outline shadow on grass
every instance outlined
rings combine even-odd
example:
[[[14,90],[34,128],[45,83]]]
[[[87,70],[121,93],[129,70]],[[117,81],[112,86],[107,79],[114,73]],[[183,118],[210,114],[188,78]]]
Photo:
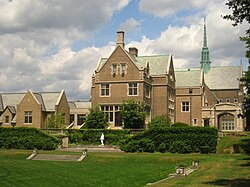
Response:
[[[214,181],[208,182],[205,183],[208,184],[222,186],[237,187],[249,187],[250,185],[250,179],[238,178],[236,179],[219,179]]]

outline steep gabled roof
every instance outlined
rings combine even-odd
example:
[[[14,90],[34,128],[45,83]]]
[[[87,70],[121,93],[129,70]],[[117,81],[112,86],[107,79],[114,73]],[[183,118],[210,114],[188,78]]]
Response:
[[[137,67],[140,70],[142,70],[147,67],[148,64],[149,66],[149,75],[164,75],[167,73],[167,69],[169,66],[171,55],[162,55],[144,56],[135,56],[130,54],[130,53],[123,49],[123,50],[128,56],[131,60]],[[101,58],[97,66],[96,71],[99,71],[104,65],[108,60],[110,58]]]
[[[41,95],[43,99],[44,104],[46,109],[46,111],[55,111],[55,105],[56,105],[61,94],[61,92],[42,92]]]
[[[175,73],[176,81],[176,87],[197,87],[202,86],[203,81],[202,78],[203,78],[202,76],[203,74],[201,69],[176,69]]]
[[[170,55],[156,55],[152,56],[143,56],[135,57],[137,61],[134,63],[139,67],[137,68],[142,69],[146,67],[147,67],[147,62],[149,65],[149,75],[163,75],[167,73],[167,69],[168,67]]]
[[[36,92],[34,93],[30,91],[34,98],[38,103],[42,105],[42,110],[45,111],[52,112],[50,111],[55,111],[55,106],[58,102],[63,94],[61,93],[65,91],[57,92]],[[1,93],[0,96],[1,100],[0,105],[0,111],[2,111],[8,106],[16,107],[27,93]],[[1,103],[2,101],[2,105]]]
[[[240,79],[242,75],[242,71],[240,66],[223,66],[221,67],[211,67],[208,73],[206,74],[205,75],[205,81],[208,86],[211,90],[226,89],[239,89],[240,87],[240,83],[239,79]]]
[[[25,95],[25,93],[1,93],[0,96],[1,94],[2,105],[1,110],[2,108],[1,112],[2,111],[8,106],[14,106],[16,107],[20,102]]]

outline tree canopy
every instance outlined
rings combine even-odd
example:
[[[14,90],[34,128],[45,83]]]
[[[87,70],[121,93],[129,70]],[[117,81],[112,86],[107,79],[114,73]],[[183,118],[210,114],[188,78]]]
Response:
[[[99,106],[97,106],[95,107],[90,109],[90,113],[87,115],[84,127],[93,129],[102,129],[107,127],[108,126],[108,122],[107,117],[105,113],[101,111]]]
[[[133,100],[127,100],[129,101],[124,101],[122,105],[120,106],[121,110],[121,114],[124,121],[124,128],[130,129],[134,129],[143,128],[145,123],[145,119],[146,115],[145,110],[145,106],[143,102],[137,102]]]

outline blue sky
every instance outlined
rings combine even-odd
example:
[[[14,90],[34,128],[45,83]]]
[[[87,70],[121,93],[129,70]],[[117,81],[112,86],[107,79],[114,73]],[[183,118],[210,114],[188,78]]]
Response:
[[[70,100],[88,100],[90,97],[91,77],[100,58],[109,56],[114,49],[116,40],[116,31],[121,30],[125,31],[125,50],[132,46],[138,48],[139,55],[172,54],[174,58],[174,64],[175,68],[195,67],[199,66],[203,32],[203,20],[206,16],[208,44],[211,56],[212,66],[239,65],[241,61],[246,68],[247,62],[244,56],[245,51],[244,44],[238,40],[249,26],[245,23],[237,27],[233,27],[231,21],[223,20],[220,16],[230,13],[224,0],[205,0],[201,1],[185,0],[97,0],[11,0],[0,0],[0,92],[26,92],[29,88],[33,91],[59,91],[63,88]]]

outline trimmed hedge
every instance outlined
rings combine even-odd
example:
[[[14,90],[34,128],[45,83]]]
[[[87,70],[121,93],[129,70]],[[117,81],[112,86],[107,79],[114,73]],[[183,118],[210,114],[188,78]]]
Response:
[[[47,134],[38,129],[34,128],[20,127],[10,128],[6,128],[0,127],[0,148],[13,149],[26,149],[30,150],[34,149],[43,150],[52,150],[56,149],[59,143],[58,139]]]
[[[154,151],[164,152],[168,151],[172,152],[181,153],[200,152],[205,153],[205,152],[214,153],[216,152],[217,138],[218,131],[214,128],[204,127],[171,127],[167,128],[162,128],[146,130],[145,131],[127,139],[121,147],[121,149],[130,153],[128,145],[132,144],[134,148],[136,143],[142,139],[149,139],[154,143],[155,149]],[[204,151],[204,147],[208,147],[206,151]],[[139,152],[139,147],[137,151]]]
[[[69,138],[69,143],[78,144],[89,144],[96,145],[100,144],[100,137],[102,133],[103,133],[105,137],[104,142],[107,145],[118,145],[130,136],[130,130],[120,130],[100,129],[79,129],[81,130],[75,129],[68,129],[67,132],[66,132]]]

